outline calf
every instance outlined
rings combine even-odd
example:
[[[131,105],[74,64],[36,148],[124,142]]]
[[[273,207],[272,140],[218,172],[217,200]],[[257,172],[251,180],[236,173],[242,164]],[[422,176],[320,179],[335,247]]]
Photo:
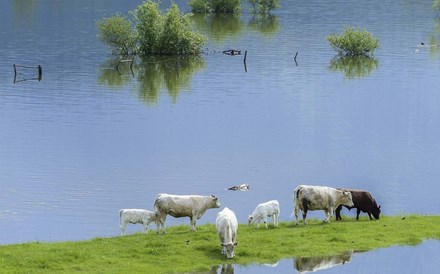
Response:
[[[251,215],[249,215],[248,224],[250,225],[256,222],[258,223],[258,228],[260,225],[260,221],[263,220],[266,229],[268,228],[267,221],[268,217],[272,217],[274,225],[278,227],[278,219],[280,212],[279,204],[277,200],[273,200],[265,203],[262,203],[257,206]]]
[[[236,241],[238,222],[234,212],[227,208],[225,208],[217,214],[216,223],[217,232],[221,243],[222,249],[222,254],[226,254],[227,258],[230,259],[234,257],[234,252],[235,246],[239,243]]]
[[[348,206],[344,205],[344,206],[350,210],[355,207],[357,210],[356,220],[359,220],[359,216],[361,211],[368,214],[370,220],[374,220],[371,215],[376,219],[378,219],[381,212],[380,205],[378,206],[374,198],[370,192],[364,190],[348,189],[339,189],[344,191],[348,191],[352,194],[353,206]],[[342,220],[340,213],[343,205],[340,205],[335,209],[336,220]]]
[[[154,206],[155,206],[157,217],[156,221],[157,227],[157,231],[159,232],[161,228],[164,233],[166,233],[165,227],[165,223],[167,214],[168,214],[176,218],[183,217],[189,217],[190,219],[191,227],[193,231],[196,231],[196,221],[201,218],[207,209],[214,208],[219,208],[220,204],[217,197],[213,195],[209,196],[189,195],[180,195],[160,194],[156,197]]]
[[[350,192],[346,191],[339,190],[334,188],[322,186],[315,186],[299,185],[294,191],[294,212],[296,220],[296,224],[298,225],[298,212],[300,209],[303,213],[303,220],[306,225],[306,218],[308,210],[325,210],[325,216],[324,222],[329,223],[334,210],[337,207],[341,204],[349,206],[353,206],[352,197]]]
[[[141,209],[121,209],[119,210],[120,220],[120,224],[121,234],[122,236],[126,235],[126,227],[128,223],[135,224],[143,224],[145,232],[148,232],[148,228],[150,223],[156,221],[156,214],[153,212],[147,210]]]

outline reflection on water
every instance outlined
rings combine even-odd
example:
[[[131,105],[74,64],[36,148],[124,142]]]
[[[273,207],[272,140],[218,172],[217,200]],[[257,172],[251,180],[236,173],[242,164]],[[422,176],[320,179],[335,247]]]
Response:
[[[353,252],[349,251],[338,255],[333,256],[311,257],[306,257],[294,259],[294,268],[300,273],[312,272],[320,270],[327,269],[339,265],[343,265],[350,262]]]
[[[198,29],[206,31],[209,39],[218,42],[222,41],[229,37],[235,37],[241,34],[244,28],[244,24],[239,15],[235,14],[196,14],[191,17],[192,22],[196,27]]]
[[[279,26],[279,21],[278,16],[267,14],[269,15],[257,15],[253,17],[252,18],[248,23],[248,27],[251,29],[261,32],[264,36],[268,37],[272,36],[278,32]]]
[[[132,82],[135,77],[137,85],[135,88],[140,98],[147,103],[156,103],[159,97],[160,92],[165,89],[168,94],[171,98],[173,102],[176,102],[180,89],[189,88],[193,75],[205,67],[205,63],[203,58],[198,56],[184,57],[163,57],[157,56],[143,59],[139,64],[134,64],[132,68],[129,63],[118,64],[118,60],[114,59],[109,59],[106,63],[101,66],[101,73],[99,76],[98,81],[100,84],[115,88],[121,88],[126,86]]]
[[[193,274],[234,274],[234,265],[232,264],[221,264],[223,265],[219,265],[213,266],[210,270],[203,272],[193,272]]]
[[[331,60],[328,69],[332,72],[343,72],[346,78],[351,79],[356,78],[360,78],[368,76],[374,69],[378,69],[379,63],[376,59],[371,57],[365,56],[337,56]]]
[[[434,45],[429,47],[429,53],[432,59],[433,58],[434,59],[438,57],[440,52],[440,27],[439,20],[437,17],[434,21],[433,30],[429,38],[429,45]]]

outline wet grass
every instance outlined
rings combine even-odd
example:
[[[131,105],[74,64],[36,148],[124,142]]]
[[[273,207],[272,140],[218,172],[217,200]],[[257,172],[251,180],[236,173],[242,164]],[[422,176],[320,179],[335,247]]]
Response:
[[[284,258],[334,255],[349,251],[365,251],[397,245],[416,245],[427,239],[440,239],[440,216],[407,215],[409,216],[386,216],[377,221],[372,221],[362,218],[358,221],[346,218],[342,221],[325,224],[318,220],[309,220],[309,224],[296,226],[291,222],[282,222],[279,227],[269,226],[268,230],[254,226],[240,225],[238,231],[238,244],[235,258],[230,260],[220,254],[220,245],[214,224],[199,225],[197,233],[191,232],[189,226],[168,226],[168,234],[164,235],[152,231],[148,234],[137,233],[126,237],[98,238],[88,241],[45,243],[30,243],[0,246],[0,273],[54,273],[58,272],[111,273],[172,273],[209,270],[212,266],[227,262],[236,264],[273,263]]]

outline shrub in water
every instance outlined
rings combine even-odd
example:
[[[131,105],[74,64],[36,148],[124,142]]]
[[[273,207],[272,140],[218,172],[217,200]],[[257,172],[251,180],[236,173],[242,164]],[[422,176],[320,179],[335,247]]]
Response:
[[[270,13],[271,10],[275,9],[280,7],[280,3],[279,5],[280,0],[249,0],[249,2],[251,5],[251,13],[258,13],[265,14]]]
[[[346,27],[344,34],[339,35],[335,34],[328,36],[327,38],[332,48],[336,50],[339,54],[344,55],[353,56],[374,54],[372,53],[379,47],[379,43],[377,38],[373,37],[371,33],[365,30],[359,28],[355,29],[352,27]]]
[[[132,25],[131,21],[119,15],[113,17],[100,20],[97,23],[101,40],[111,48],[120,49],[124,52],[132,53],[137,52],[143,55],[188,55],[199,54],[206,40],[205,36],[192,31],[192,27],[189,20],[189,15],[182,14],[176,4],[172,4],[171,8],[163,15],[160,9],[158,3],[148,0],[136,8],[131,14],[134,18],[135,26],[135,30],[132,30]],[[139,49],[134,51],[138,47]]]
[[[190,0],[189,4],[191,7],[193,12],[199,12],[206,13],[210,12],[219,13],[235,13],[241,11],[241,0]]]
[[[119,54],[126,55],[134,53],[136,50],[136,32],[132,30],[132,22],[128,19],[118,14],[114,16],[109,18],[105,18],[98,20],[96,24],[99,31],[98,35],[101,41],[109,47],[112,52]]]

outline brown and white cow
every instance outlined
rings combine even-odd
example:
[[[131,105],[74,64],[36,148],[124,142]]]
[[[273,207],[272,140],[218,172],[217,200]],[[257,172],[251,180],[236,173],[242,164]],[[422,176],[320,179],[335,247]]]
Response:
[[[344,205],[344,206],[350,210],[355,207],[357,210],[356,220],[359,220],[359,216],[361,211],[368,214],[371,221],[373,219],[371,215],[376,219],[378,219],[381,212],[380,205],[378,206],[374,198],[371,193],[365,190],[349,189],[339,189],[344,191],[348,191],[352,194],[353,206],[348,206]],[[336,220],[342,220],[340,213],[343,205],[340,205],[335,209]]]
[[[221,211],[217,214],[216,223],[216,227],[219,238],[221,243],[222,249],[222,254],[226,254],[227,258],[229,259],[233,258],[235,254],[234,252],[235,246],[239,243],[235,240],[237,236],[238,222],[234,212],[226,207]]]
[[[303,217],[304,224],[307,224],[306,220],[307,212],[310,210],[324,210],[326,216],[323,222],[329,223],[335,209],[341,204],[349,206],[353,206],[352,197],[350,192],[346,191],[339,190],[334,188],[322,186],[316,186],[300,185],[294,189],[294,212],[296,220],[296,224],[298,225],[298,213],[301,209]]]
[[[214,208],[219,208],[220,204],[217,197],[213,195],[209,196],[189,195],[181,195],[161,194],[157,194],[154,205],[156,212],[157,217],[156,220],[157,228],[157,232],[160,232],[161,228],[164,233],[166,233],[165,227],[165,223],[167,214],[172,216],[176,218],[185,217],[189,217],[191,225],[193,231],[196,231],[196,221],[201,218],[207,209]]]

